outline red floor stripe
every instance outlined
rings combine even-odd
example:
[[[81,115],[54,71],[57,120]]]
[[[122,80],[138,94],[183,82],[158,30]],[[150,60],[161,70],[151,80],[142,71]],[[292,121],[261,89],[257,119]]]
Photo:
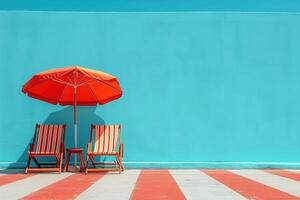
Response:
[[[293,172],[289,171],[281,170],[263,170],[263,171],[276,175],[287,178],[292,179],[296,181],[300,181],[300,173]]]
[[[94,174],[79,174],[79,173],[67,177],[50,185],[30,194],[21,199],[36,200],[47,199],[64,200],[68,200],[75,199],[78,195],[84,191],[102,177],[103,177],[104,173],[98,174],[100,173]]]
[[[171,175],[168,171],[169,170],[143,170],[139,176],[135,187],[131,196],[131,200],[152,200],[156,199],[171,200],[181,200],[186,199],[175,181]]]
[[[20,180],[33,176],[35,174],[6,174],[8,175],[4,175],[0,176],[0,186],[2,186],[6,184],[7,184]]]
[[[249,179],[230,172],[225,170],[201,170],[209,176],[215,179],[233,190],[237,192],[243,196],[249,199],[262,200],[275,200],[279,199],[292,200],[299,200],[300,198],[291,195],[282,191],[273,188],[268,186],[254,181]]]

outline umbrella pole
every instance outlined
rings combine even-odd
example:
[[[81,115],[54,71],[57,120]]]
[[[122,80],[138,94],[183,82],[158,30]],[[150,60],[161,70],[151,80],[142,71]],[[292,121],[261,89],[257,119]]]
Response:
[[[74,138],[75,148],[77,148],[77,119],[76,104],[76,86],[74,89]],[[77,165],[77,156],[78,155],[74,154],[74,164],[76,168]]]

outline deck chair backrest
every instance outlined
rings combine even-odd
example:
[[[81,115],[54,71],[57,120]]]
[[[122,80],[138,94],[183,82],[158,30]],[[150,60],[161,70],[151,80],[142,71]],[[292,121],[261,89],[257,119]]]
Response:
[[[93,152],[100,153],[111,153],[115,152],[115,150],[118,140],[119,134],[120,136],[121,125],[92,125],[91,129],[91,133],[90,142],[92,142],[93,134],[94,136],[93,148]]]
[[[65,127],[65,125],[56,125],[52,124],[46,125],[37,124],[34,139],[35,148],[34,149],[35,152],[44,153],[57,153],[60,151],[60,147],[61,143],[64,143]]]

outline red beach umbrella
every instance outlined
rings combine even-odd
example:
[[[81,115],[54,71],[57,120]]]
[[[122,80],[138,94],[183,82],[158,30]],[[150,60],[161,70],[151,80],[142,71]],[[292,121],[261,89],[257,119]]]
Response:
[[[63,68],[54,69],[39,73],[33,76],[22,88],[22,92],[33,98],[41,100],[52,104],[71,105],[74,107],[74,127],[75,147],[77,147],[77,122],[76,107],[77,105],[84,106],[93,106],[99,104],[104,104],[119,98],[122,96],[122,91],[117,79],[111,75],[98,71],[85,68],[78,66],[71,66]]]

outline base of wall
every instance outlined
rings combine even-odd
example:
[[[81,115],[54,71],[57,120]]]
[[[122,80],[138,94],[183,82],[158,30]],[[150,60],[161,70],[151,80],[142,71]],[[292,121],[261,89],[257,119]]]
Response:
[[[251,169],[251,168],[255,169],[260,168],[268,168],[291,169],[300,169],[300,163],[274,162],[142,162],[126,161],[128,162],[124,162],[125,168],[130,168],[153,169],[165,169],[163,168],[170,169],[189,169],[198,168],[221,169],[237,169],[246,168]],[[25,162],[20,162],[16,163],[12,162],[0,162],[0,168],[25,168],[26,164]]]
[[[292,169],[300,169],[300,163],[296,163],[276,162],[125,162],[125,166],[128,168],[168,168],[172,169],[177,168],[199,168],[220,169],[230,169],[253,168],[257,169],[258,168],[271,168]]]

